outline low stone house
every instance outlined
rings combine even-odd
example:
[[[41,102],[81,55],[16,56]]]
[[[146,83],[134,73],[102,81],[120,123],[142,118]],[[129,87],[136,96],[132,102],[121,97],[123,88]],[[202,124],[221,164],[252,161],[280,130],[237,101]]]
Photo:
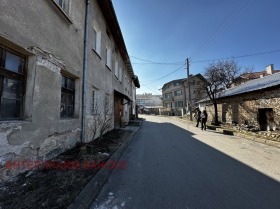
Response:
[[[267,130],[280,130],[280,73],[276,73],[271,75],[256,79],[248,81],[235,87],[226,90],[220,93],[217,100],[218,104],[218,111],[219,121],[230,124],[246,125],[247,126],[255,127],[256,130],[266,131]],[[200,101],[199,103],[200,107],[205,107],[208,112],[209,117],[208,121],[214,121],[214,108],[210,100],[206,101]]]

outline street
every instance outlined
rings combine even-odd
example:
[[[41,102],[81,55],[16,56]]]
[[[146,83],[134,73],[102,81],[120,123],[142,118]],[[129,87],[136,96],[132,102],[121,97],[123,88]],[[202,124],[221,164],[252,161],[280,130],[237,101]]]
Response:
[[[146,119],[120,160],[126,161],[128,167],[124,170],[114,170],[90,209],[122,208],[153,209],[157,208],[192,209],[265,209],[280,209],[280,149],[237,137],[223,135],[209,130],[203,131],[191,124],[189,125],[185,122],[164,117],[140,115]]]

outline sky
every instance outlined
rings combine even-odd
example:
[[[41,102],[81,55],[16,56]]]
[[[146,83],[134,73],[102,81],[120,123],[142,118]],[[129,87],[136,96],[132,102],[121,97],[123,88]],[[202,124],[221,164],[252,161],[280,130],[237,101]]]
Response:
[[[149,93],[156,94],[161,94],[161,87],[168,82],[177,79],[186,78],[187,74],[185,62],[188,57],[190,61],[190,74],[204,73],[205,68],[215,60],[225,58],[234,58],[237,63],[244,69],[249,66],[253,67],[254,71],[263,71],[267,65],[274,64],[274,69],[280,69],[280,18],[279,14],[280,0],[174,0],[170,1],[154,0],[112,0],[126,46],[133,68],[134,72],[138,77],[140,82],[141,88],[137,90],[137,94]]]

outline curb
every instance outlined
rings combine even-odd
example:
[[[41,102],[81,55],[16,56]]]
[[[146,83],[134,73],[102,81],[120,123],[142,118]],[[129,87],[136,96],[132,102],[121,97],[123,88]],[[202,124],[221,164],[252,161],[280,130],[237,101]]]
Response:
[[[103,187],[105,183],[110,175],[112,173],[113,169],[109,169],[102,167],[90,181],[74,200],[68,207],[67,209],[77,209],[77,208],[81,209],[85,209],[89,208],[97,196],[99,192]],[[142,122],[141,122],[138,128],[130,134],[127,138],[127,139],[119,148],[107,161],[111,160],[115,162],[118,162],[120,158],[134,137],[138,131],[142,124]]]

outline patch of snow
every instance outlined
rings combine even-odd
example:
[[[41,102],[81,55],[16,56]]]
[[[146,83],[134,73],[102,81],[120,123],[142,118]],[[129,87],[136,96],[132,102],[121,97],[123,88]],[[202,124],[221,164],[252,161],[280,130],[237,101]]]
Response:
[[[101,155],[109,157],[110,155],[107,153],[105,152],[101,154]]]

